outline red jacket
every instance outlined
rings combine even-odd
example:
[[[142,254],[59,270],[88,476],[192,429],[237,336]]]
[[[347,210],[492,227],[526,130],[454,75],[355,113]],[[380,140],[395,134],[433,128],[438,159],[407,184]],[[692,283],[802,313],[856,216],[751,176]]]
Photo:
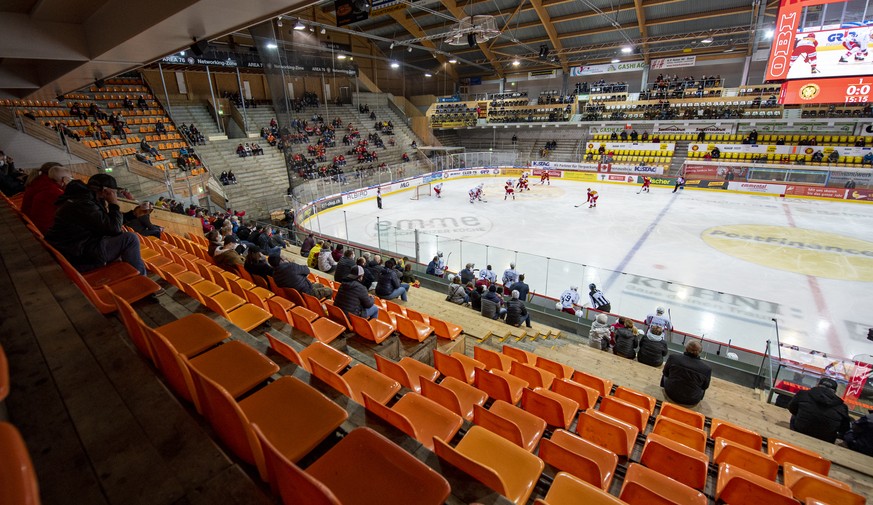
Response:
[[[24,192],[21,210],[34,224],[42,233],[46,233],[53,224],[57,208],[55,203],[59,197],[63,194],[64,190],[60,185],[46,175],[40,175],[26,188]]]

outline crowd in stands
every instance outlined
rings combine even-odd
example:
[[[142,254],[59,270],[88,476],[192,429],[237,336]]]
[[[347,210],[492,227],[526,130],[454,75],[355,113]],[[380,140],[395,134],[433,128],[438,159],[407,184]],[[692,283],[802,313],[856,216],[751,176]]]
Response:
[[[196,145],[202,145],[206,143],[205,137],[197,128],[195,124],[187,125],[183,122],[179,127],[179,131],[184,135],[191,144]]]
[[[257,142],[253,142],[251,143],[239,144],[236,150],[237,155],[242,158],[263,155],[264,151]]]
[[[465,126],[475,126],[479,116],[479,107],[473,108],[464,103],[442,103],[437,105],[433,115],[431,117],[431,125],[438,127],[450,123],[460,123]]]
[[[233,92],[225,91],[223,97],[227,99],[233,103],[237,107],[243,107],[243,103],[245,106],[245,108],[257,108],[257,102],[253,99],[245,99],[241,96],[239,92]]]
[[[223,171],[219,177],[219,181],[225,186],[233,184],[237,184],[237,180],[235,175],[232,170],[228,171]]]
[[[708,76],[704,75],[697,79],[691,76],[681,78],[677,75],[672,76],[659,74],[653,83],[646,89],[640,93],[640,100],[661,99],[670,99],[681,98],[691,96],[695,97],[712,96],[721,96],[721,90],[711,89],[707,91],[707,88],[720,88],[722,81],[720,75],[712,76]]]
[[[539,105],[562,104],[573,104],[576,100],[576,95],[574,94],[563,95],[558,91],[553,90],[549,91],[545,91],[541,92],[536,103]]]

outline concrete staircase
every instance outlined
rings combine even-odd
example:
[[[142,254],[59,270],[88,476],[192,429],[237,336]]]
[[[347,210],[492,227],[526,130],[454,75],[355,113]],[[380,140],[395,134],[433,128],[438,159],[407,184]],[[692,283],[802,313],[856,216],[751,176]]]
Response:
[[[680,141],[676,141],[674,153],[667,175],[678,175],[680,172],[685,160],[687,159],[688,147],[692,142],[685,140]]]
[[[206,102],[198,103],[187,101],[172,100],[170,105],[172,109],[171,118],[177,126],[184,124],[189,125],[194,124],[201,132],[207,140],[218,140],[227,138],[224,132],[219,131],[218,127],[215,122],[210,113]]]

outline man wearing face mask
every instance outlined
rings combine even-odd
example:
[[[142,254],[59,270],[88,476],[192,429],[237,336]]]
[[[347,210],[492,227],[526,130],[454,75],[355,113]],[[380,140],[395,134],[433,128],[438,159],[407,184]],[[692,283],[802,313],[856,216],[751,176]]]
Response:
[[[145,276],[146,271],[140,255],[140,246],[138,238],[135,233],[122,231],[123,217],[118,204],[118,187],[115,178],[107,174],[96,174],[89,179],[87,184],[75,180],[68,183],[63,194],[56,203],[58,207],[53,225],[46,234],[45,239],[61,253],[79,270],[84,272],[118,260],[128,263]]]

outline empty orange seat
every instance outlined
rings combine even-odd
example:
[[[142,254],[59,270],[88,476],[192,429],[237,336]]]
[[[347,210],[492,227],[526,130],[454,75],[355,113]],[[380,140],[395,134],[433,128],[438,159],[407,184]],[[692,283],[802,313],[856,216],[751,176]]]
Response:
[[[557,379],[553,382],[551,390],[561,395],[576,401],[579,405],[579,409],[584,411],[594,407],[600,394],[595,390],[569,379]]]
[[[705,451],[707,435],[704,431],[674,420],[670,418],[659,416],[656,420],[652,433],[660,434],[671,440],[675,441],[701,452]]]
[[[617,455],[610,451],[567,431],[559,429],[555,431],[550,439],[545,439],[540,440],[539,456],[547,463],[558,470],[569,473],[583,480],[604,490],[608,490],[613,479],[618,461]]]
[[[218,301],[217,297],[204,296],[207,307],[219,314],[244,331],[250,331],[270,319],[272,315],[264,309],[251,304],[244,304],[232,310],[225,310],[223,306]]]
[[[387,376],[399,382],[403,386],[420,394],[421,388],[420,382],[422,378],[433,381],[437,379],[439,375],[439,371],[428,365],[412,358],[408,357],[404,357],[398,362],[392,361],[376,353],[374,356],[378,371]]]
[[[545,432],[546,424],[543,420],[517,407],[497,399],[488,410],[480,406],[474,406],[474,424],[481,426],[511,441],[529,452],[533,452]]]
[[[667,402],[662,402],[661,408],[659,412],[659,416],[669,418],[688,425],[698,429],[703,430],[705,425],[705,417],[704,415],[689,409]]]
[[[555,477],[545,498],[536,500],[534,505],[576,505],[582,503],[589,505],[623,505],[623,502],[603,490],[592,485],[583,479],[578,478],[566,472],[559,472]]]
[[[797,501],[793,498],[791,490],[787,487],[726,463],[720,463],[717,481],[715,499],[733,505],[797,505]]]
[[[621,500],[631,505],[705,505],[709,502],[705,495],[691,488],[655,471],[636,463],[631,463],[625,476],[620,495]]]
[[[434,441],[435,452],[440,458],[471,476],[518,505],[526,504],[544,468],[543,461],[509,441],[479,426],[472,426],[455,448],[438,439]],[[407,503],[418,503],[414,500]]]
[[[510,371],[511,374],[528,382],[529,387],[533,388],[537,387],[550,388],[552,383],[555,379],[555,375],[539,368],[516,361],[512,363]]]
[[[433,329],[435,334],[440,338],[446,339],[454,341],[463,331],[461,327],[449,322],[431,316],[429,319],[429,324]]]
[[[476,372],[474,381],[477,388],[486,393],[492,399],[501,400],[514,405],[520,401],[522,393],[528,384],[523,380],[496,369],[489,371],[483,369]]]
[[[545,358],[541,356],[537,356],[536,362],[536,366],[541,369],[550,372],[560,379],[571,379],[575,370],[570,366]]]
[[[763,440],[761,435],[753,431],[723,420],[713,418],[711,422],[710,431],[710,437],[713,439],[720,437],[733,441],[757,451],[762,449]]]
[[[409,319],[400,314],[393,314],[395,318],[398,333],[402,336],[409,339],[421,342],[431,335],[433,328],[423,323]],[[391,314],[387,311],[380,311],[380,314]]]
[[[371,505],[375,503],[382,505],[407,505],[413,503],[424,505],[438,505],[444,503],[451,491],[449,484],[443,477],[400,447],[367,427],[356,428],[304,471],[283,455],[273,445],[271,438],[262,434],[256,426],[256,433],[262,447],[270,481],[277,487],[285,505],[311,504],[316,505]]]
[[[0,345],[0,404],[4,401],[8,395],[10,390],[9,367],[7,357],[2,345]]]
[[[441,372],[444,376],[451,377],[464,381],[468,384],[474,384],[475,372],[477,368],[484,369],[484,364],[457,352],[450,355],[443,353],[434,348],[433,352],[435,368]]]
[[[20,433],[12,424],[5,422],[0,422],[0,455],[0,483],[0,503],[22,505],[39,505],[40,501],[37,477],[28,450]]]
[[[461,416],[468,421],[473,421],[473,410],[476,405],[483,406],[488,398],[486,393],[471,386],[465,382],[451,377],[446,377],[440,384],[422,377],[420,382],[422,394]]]
[[[717,465],[721,463],[729,463],[732,467],[740,468],[761,476],[769,480],[775,480],[778,473],[779,465],[774,459],[760,451],[757,451],[720,437],[715,440],[713,455],[713,462]]]
[[[502,348],[502,353],[513,358],[518,362],[532,366],[536,364],[537,355],[531,352],[504,344]]]
[[[370,398],[367,394],[363,392],[364,404],[366,409],[374,413],[411,437],[415,438],[430,450],[433,450],[433,439],[437,438],[446,442],[450,441],[459,430],[463,423],[461,416],[443,407],[437,403],[415,392],[408,392],[390,408]]]
[[[605,379],[577,370],[576,370],[573,376],[573,380],[578,383],[593,389],[597,391],[600,396],[607,396],[610,392],[612,388],[612,381]]]
[[[312,321],[308,320],[303,308],[297,308],[291,310],[291,316],[294,327],[318,341],[328,344],[344,333],[345,327],[325,317],[321,317]]]
[[[363,404],[363,393],[367,393],[371,398],[380,403],[387,404],[400,389],[400,384],[396,381],[365,365],[353,365],[345,374],[340,375],[325,368],[316,361],[310,359],[310,367],[313,375],[346,396],[358,403]]]
[[[636,427],[640,432],[645,431],[649,418],[649,412],[642,408],[622,400],[614,396],[604,396],[601,400],[599,410],[604,413],[629,424]]]
[[[650,415],[654,411],[656,404],[656,399],[653,397],[622,386],[617,386],[613,394],[613,396],[631,404],[635,405],[648,411]]]
[[[647,436],[640,463],[664,475],[695,489],[702,490],[706,482],[709,460],[706,454],[695,450],[657,434],[652,433]]]
[[[560,428],[568,429],[572,423],[579,406],[575,401],[546,389],[537,387],[539,388],[532,389],[523,389],[522,404],[524,410],[533,414],[542,419],[550,426]]]
[[[803,467],[825,476],[829,474],[831,462],[818,454],[810,450],[794,446],[780,440],[772,438],[768,438],[767,444],[768,454],[781,465],[788,463],[792,463],[797,466]]]
[[[474,358],[485,365],[485,369],[490,371],[496,368],[496,369],[508,372],[514,359],[507,355],[480,346],[476,346],[474,349]]]
[[[635,427],[592,409],[587,411],[580,413],[577,422],[577,434],[583,438],[613,452],[621,457],[629,456],[635,443],[639,430]]]
[[[328,345],[318,341],[315,341],[298,353],[293,347],[274,336],[267,331],[265,334],[272,349],[276,352],[310,373],[309,360],[315,360],[325,368],[333,372],[338,373],[345,369],[351,363],[352,358]]]
[[[783,467],[784,484],[790,489],[796,499],[800,500],[815,499],[831,505],[863,505],[867,502],[865,497],[852,491],[850,486],[846,483],[838,481],[791,463],[786,463]]]
[[[376,320],[369,320],[353,314],[347,314],[352,326],[354,332],[361,337],[367,340],[380,344],[394,333],[394,328],[390,325],[382,321]]]

